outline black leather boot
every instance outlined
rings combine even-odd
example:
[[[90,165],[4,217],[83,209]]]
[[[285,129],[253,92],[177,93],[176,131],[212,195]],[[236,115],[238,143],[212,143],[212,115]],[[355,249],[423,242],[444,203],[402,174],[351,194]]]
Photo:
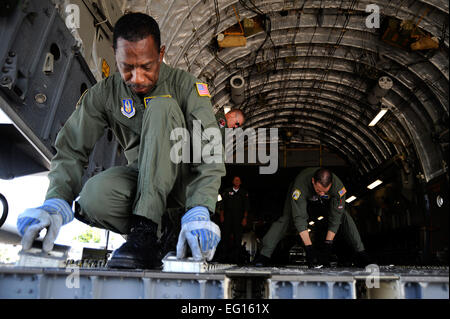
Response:
[[[161,253],[157,238],[157,229],[158,225],[149,219],[134,214],[132,217],[130,232],[127,237],[127,241],[119,248],[114,251],[112,256],[107,264],[107,268],[144,269],[156,268],[161,266]]]

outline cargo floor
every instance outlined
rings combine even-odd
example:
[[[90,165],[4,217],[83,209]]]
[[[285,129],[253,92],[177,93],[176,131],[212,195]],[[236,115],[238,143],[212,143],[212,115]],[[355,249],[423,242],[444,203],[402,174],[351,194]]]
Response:
[[[99,298],[164,299],[182,298],[197,299],[265,299],[385,299],[449,299],[449,267],[415,266],[372,266],[365,268],[333,268],[311,269],[301,266],[273,267],[245,267],[231,266],[200,273],[164,272],[160,270],[137,270],[127,271],[102,268],[81,268],[77,267],[55,268],[33,268],[9,266],[0,267],[0,298],[64,298],[80,298],[95,299]]]

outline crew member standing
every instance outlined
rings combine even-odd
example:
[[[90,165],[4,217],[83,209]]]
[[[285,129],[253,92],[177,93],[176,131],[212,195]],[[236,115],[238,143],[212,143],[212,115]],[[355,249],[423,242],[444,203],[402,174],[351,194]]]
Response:
[[[248,213],[250,208],[248,191],[241,187],[241,180],[239,176],[235,176],[232,181],[232,187],[225,189],[222,195],[222,208],[220,211],[220,221],[223,226],[222,228],[223,232],[222,236],[224,252],[225,256],[228,256],[232,261],[236,261],[241,247],[242,237],[243,231],[247,224]]]

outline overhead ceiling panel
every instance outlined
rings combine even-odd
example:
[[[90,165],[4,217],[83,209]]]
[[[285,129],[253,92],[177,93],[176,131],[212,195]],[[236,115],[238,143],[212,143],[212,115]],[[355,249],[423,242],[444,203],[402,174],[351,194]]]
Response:
[[[187,70],[209,84],[215,112],[227,105],[242,109],[248,118],[245,127],[277,127],[282,130],[297,129],[291,143],[319,143],[338,151],[340,156],[357,165],[361,175],[369,172],[397,154],[404,154],[411,161],[418,160],[426,181],[446,171],[443,145],[435,138],[442,135],[448,122],[448,83],[449,79],[448,62],[449,31],[448,20],[448,1],[440,0],[395,1],[365,0],[245,1],[221,0],[127,0],[127,10],[145,12],[155,17],[162,31],[162,41],[166,48],[165,61],[170,65]],[[391,45],[382,40],[382,28],[367,28],[367,7],[372,4],[379,5],[382,27],[391,19],[400,23],[409,21],[420,32],[429,34],[439,39],[439,48],[435,50],[413,51]],[[263,22],[264,31],[248,36],[246,46],[220,49],[215,40],[218,34],[237,24],[239,19],[250,18]],[[371,105],[366,98],[380,76],[389,76],[395,85],[380,102],[390,110],[377,127],[367,127],[368,123],[378,112],[380,105]],[[231,101],[229,80],[237,73],[245,78],[245,101],[237,106]]]

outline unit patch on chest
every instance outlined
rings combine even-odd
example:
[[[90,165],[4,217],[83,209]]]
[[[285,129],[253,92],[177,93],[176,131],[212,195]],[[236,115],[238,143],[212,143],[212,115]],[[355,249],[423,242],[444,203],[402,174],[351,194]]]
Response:
[[[133,100],[130,98],[124,98],[126,99],[122,99],[122,105],[121,110],[122,114],[128,118],[134,117],[133,116],[137,113],[133,104]]]

